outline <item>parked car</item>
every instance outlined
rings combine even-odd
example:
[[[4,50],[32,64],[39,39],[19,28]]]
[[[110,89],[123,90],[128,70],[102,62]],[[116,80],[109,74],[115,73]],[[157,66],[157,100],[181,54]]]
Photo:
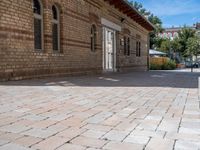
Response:
[[[185,62],[186,69],[187,68],[199,68],[200,64],[199,62],[195,62],[193,63],[189,62]]]

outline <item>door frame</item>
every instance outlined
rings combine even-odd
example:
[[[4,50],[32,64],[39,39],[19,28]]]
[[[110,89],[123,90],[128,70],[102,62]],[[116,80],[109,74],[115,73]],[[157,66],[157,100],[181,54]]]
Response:
[[[104,26],[103,29],[103,72],[115,72],[117,71],[116,66],[116,61],[117,57],[116,55],[117,41],[116,34],[116,30],[114,30],[108,27]],[[105,31],[109,31],[113,33],[113,56],[112,54],[113,58],[113,69],[109,70],[111,69],[107,69],[105,64],[107,59],[106,58],[106,50],[107,52],[106,45],[106,41],[107,43],[106,39],[107,41],[106,34],[107,32]]]

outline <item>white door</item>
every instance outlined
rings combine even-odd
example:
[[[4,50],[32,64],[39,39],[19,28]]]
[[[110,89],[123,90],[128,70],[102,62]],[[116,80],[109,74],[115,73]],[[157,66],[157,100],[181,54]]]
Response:
[[[112,71],[112,72],[116,70],[115,67],[117,66],[115,65],[116,59],[116,42],[115,31],[112,30],[107,28],[104,28],[104,63],[103,61],[104,66],[102,67],[104,67],[104,71]]]

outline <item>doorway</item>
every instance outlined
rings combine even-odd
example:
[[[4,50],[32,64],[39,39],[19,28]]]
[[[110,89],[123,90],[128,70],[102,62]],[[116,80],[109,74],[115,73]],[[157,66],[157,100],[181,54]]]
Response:
[[[103,43],[104,47],[103,54],[103,66],[104,72],[115,72],[116,70],[116,31],[109,28],[104,27],[103,30],[103,36],[104,38]]]

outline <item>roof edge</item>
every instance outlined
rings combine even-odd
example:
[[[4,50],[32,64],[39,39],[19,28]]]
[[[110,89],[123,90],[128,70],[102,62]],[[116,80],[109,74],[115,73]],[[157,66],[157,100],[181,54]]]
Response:
[[[135,11],[148,23],[149,23],[150,27],[151,25],[154,31],[155,27],[155,26],[144,16],[134,7],[126,0],[122,0],[128,5]]]

